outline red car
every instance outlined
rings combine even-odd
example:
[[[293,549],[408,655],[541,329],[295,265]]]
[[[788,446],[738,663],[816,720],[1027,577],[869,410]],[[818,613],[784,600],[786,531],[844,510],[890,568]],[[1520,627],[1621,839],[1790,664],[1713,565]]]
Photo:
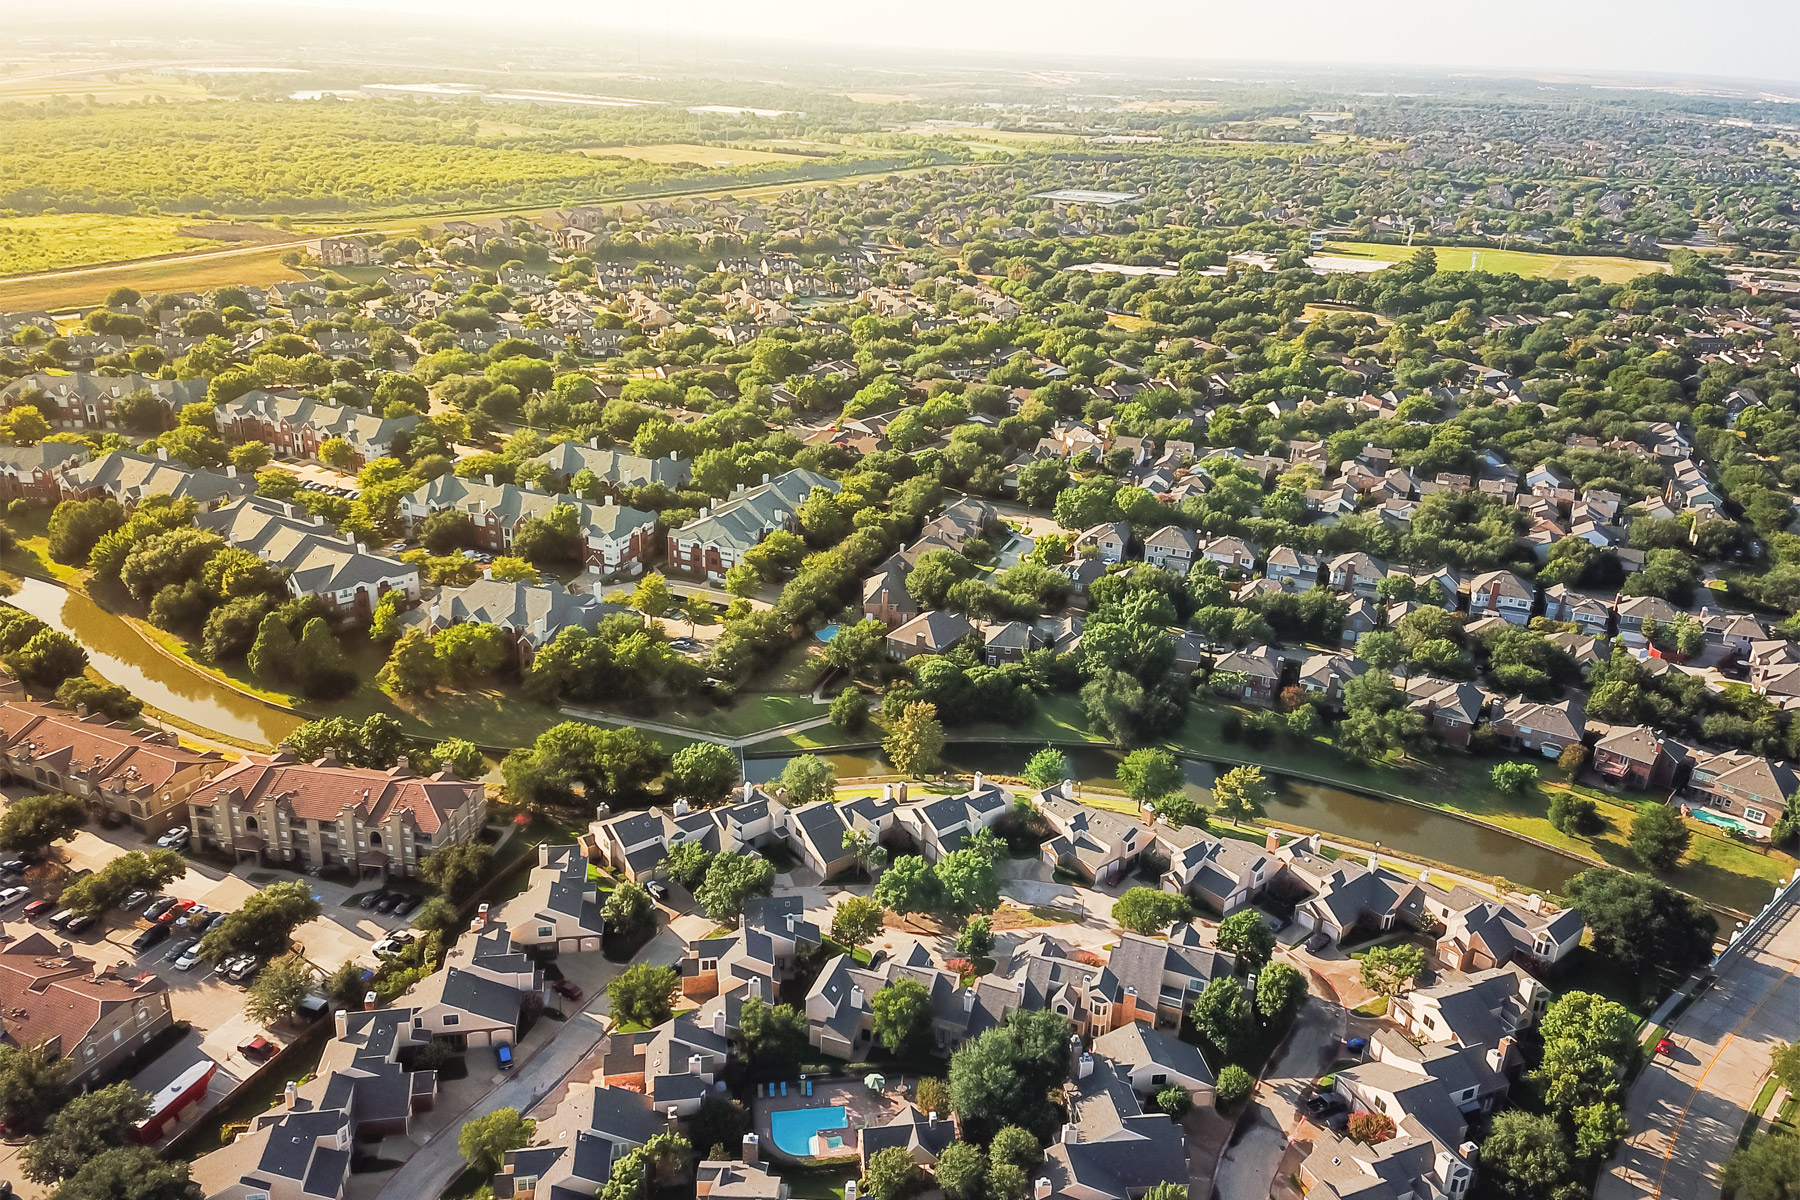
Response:
[[[260,1061],[272,1055],[278,1047],[262,1035],[258,1035],[238,1045],[237,1049],[239,1053],[254,1061]]]
[[[1672,1041],[1666,1037],[1659,1040],[1655,1045],[1654,1050],[1656,1054],[1667,1056],[1671,1056],[1674,1052],[1674,1046]]]
[[[552,987],[558,994],[572,1001],[580,1001],[583,996],[583,991],[579,986],[570,980],[563,978],[553,982]]]
[[[27,904],[22,911],[24,916],[28,919],[34,919],[55,909],[56,902],[46,899],[40,899]]]
[[[179,900],[155,919],[159,924],[172,925],[176,920],[184,915],[195,906],[195,902],[190,900]]]

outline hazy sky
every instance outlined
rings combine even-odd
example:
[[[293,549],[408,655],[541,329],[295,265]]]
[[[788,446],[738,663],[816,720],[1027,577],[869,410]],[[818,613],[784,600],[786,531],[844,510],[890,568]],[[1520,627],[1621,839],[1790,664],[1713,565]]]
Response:
[[[1800,80],[1800,0],[1498,0],[1492,3],[1448,0],[879,0],[500,0],[249,0],[253,4],[440,14],[453,11],[501,19],[520,30],[539,20],[573,20],[642,30],[649,35],[700,43],[728,54],[732,42],[757,36],[869,47],[941,47],[959,51],[1415,66],[1667,73],[1770,80]]]

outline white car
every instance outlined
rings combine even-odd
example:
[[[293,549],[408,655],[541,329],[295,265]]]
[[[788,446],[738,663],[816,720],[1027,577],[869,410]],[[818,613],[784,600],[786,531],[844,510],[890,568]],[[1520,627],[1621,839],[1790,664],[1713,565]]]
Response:
[[[157,845],[162,848],[178,848],[185,846],[190,836],[190,829],[185,826],[177,826],[169,830],[157,839]]]
[[[210,911],[204,904],[195,903],[184,915],[177,919],[176,925],[183,929],[191,929],[200,924]]]
[[[174,963],[175,968],[181,971],[190,971],[200,960],[200,955],[198,942],[184,950]]]
[[[0,908],[7,907],[22,900],[30,894],[29,888],[22,886],[16,886],[0,890]]]

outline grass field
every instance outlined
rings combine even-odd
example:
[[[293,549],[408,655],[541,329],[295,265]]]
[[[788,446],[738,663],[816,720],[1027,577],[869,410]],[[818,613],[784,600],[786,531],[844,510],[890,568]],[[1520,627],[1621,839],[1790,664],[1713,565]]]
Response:
[[[612,156],[664,164],[688,163],[709,167],[722,163],[737,166],[776,162],[792,164],[805,160],[805,155],[776,153],[747,147],[706,145],[690,143],[664,143],[655,145],[594,147],[581,149],[581,153],[591,156]]]
[[[184,236],[180,231],[190,223],[174,217],[150,217],[87,213],[71,213],[0,219],[0,275],[46,271],[86,263],[148,257],[218,246],[207,238]]]
[[[0,279],[0,311],[24,311],[98,304],[117,286],[130,286],[142,292],[199,291],[231,284],[264,285],[302,278],[301,273],[279,262],[284,250],[273,248],[230,255],[128,264],[62,276],[12,281]]]
[[[0,103],[39,103],[48,99],[65,98],[78,101],[91,100],[98,103],[124,103],[141,101],[153,97],[167,101],[206,98],[207,92],[198,84],[140,76],[124,75],[116,79],[94,77],[8,80],[0,77]]]
[[[1518,251],[1435,246],[1439,267],[1445,270],[1470,270],[1472,262],[1481,270],[1494,273],[1513,273],[1527,277],[1571,280],[1583,276],[1596,276],[1606,283],[1622,283],[1647,273],[1667,273],[1666,264],[1620,257],[1597,255],[1565,255]],[[1420,248],[1374,243],[1345,242],[1328,244],[1325,253],[1388,262],[1405,261]]]

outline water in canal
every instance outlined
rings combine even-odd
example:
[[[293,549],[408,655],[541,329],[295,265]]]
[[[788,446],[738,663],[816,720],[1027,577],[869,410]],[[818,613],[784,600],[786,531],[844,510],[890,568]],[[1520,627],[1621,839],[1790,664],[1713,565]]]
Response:
[[[273,745],[300,723],[300,718],[244,695],[153,647],[121,618],[105,610],[87,596],[37,578],[20,578],[18,592],[6,600],[76,639],[87,649],[93,668],[110,683],[124,686],[152,707],[201,732],[213,731],[239,741]]]
[[[1499,876],[1528,891],[1558,892],[1570,877],[1591,864],[1512,836],[1498,829],[1420,807],[1268,773],[1273,794],[1266,813],[1272,821],[1381,845],[1396,852],[1486,876]],[[1034,747],[1001,743],[953,743],[945,747],[944,758],[952,770],[1017,775]],[[1700,898],[1734,909],[1755,912],[1768,898],[1773,888],[1758,879],[1719,875]],[[1081,783],[1113,788],[1121,752],[1104,747],[1057,747],[1069,757],[1073,774]],[[892,768],[873,751],[826,754],[843,778],[892,774]],[[1189,795],[1208,800],[1215,769],[1209,762],[1184,758]],[[749,778],[760,783],[779,775],[786,758],[748,759]]]

